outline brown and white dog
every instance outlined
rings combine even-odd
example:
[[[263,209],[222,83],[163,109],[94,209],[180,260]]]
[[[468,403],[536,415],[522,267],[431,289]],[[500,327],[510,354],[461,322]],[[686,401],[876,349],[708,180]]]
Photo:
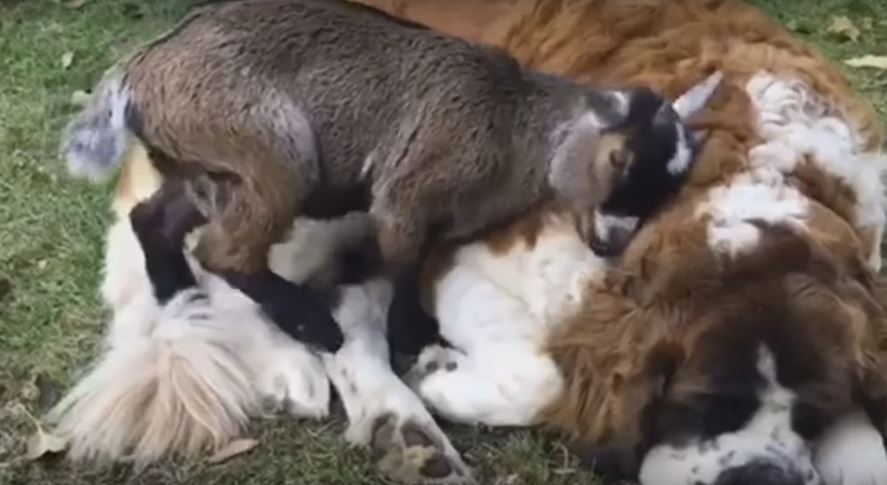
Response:
[[[434,345],[423,350],[410,383],[435,412],[455,421],[496,425],[540,425],[576,438],[584,455],[608,473],[638,477],[646,485],[699,484],[887,484],[887,293],[878,274],[885,213],[883,133],[870,106],[854,95],[837,68],[756,9],[737,1],[578,0],[408,1],[368,2],[441,30],[503,47],[527,65],[578,79],[647,84],[671,97],[716,69],[725,73],[723,86],[694,127],[710,134],[689,182],[677,200],[643,228],[616,266],[588,254],[570,214],[548,207],[467,247],[441,249],[427,270],[427,301],[450,348]]]
[[[577,439],[581,451],[606,471],[640,478],[643,485],[761,483],[847,485],[887,483],[884,437],[887,426],[887,294],[876,272],[881,266],[879,247],[885,223],[883,134],[869,105],[855,96],[835,67],[754,8],[732,1],[616,0],[387,1],[367,2],[441,30],[504,47],[524,63],[581,80],[649,84],[671,98],[719,68],[725,75],[721,89],[693,128],[708,130],[708,141],[681,196],[644,227],[617,264],[593,257],[572,214],[547,205],[479,241],[457,248],[440,248],[426,268],[427,298],[452,349],[433,345],[424,351],[408,382],[430,409],[454,421],[509,426],[540,425]],[[82,453],[148,457],[191,444],[217,446],[238,434],[262,395],[279,395],[255,385],[265,374],[288,390],[283,396],[309,397],[298,379],[273,378],[316,368],[313,354],[287,362],[249,349],[291,344],[268,338],[253,346],[220,326],[199,353],[170,345],[179,336],[141,330],[116,348],[147,334],[162,356],[208,357],[190,374],[202,379],[234,361],[248,377],[211,389],[194,382],[153,397],[185,401],[195,388],[209,396],[236,396],[206,414],[184,404],[167,408],[169,420],[184,416],[172,441],[158,442],[136,415],[108,413],[128,395],[108,396],[112,384],[135,385],[130,373],[107,374],[158,360],[111,361],[114,343],[90,378],[75,389],[55,416]],[[419,400],[388,368],[383,318],[379,316],[391,294],[383,285],[355,288],[335,314],[347,337],[342,350],[318,358],[346,404],[353,443],[384,446],[383,466],[397,480],[453,483],[468,479],[467,469]],[[121,276],[149,299],[142,261],[115,258],[113,248],[135,243],[132,234],[115,239],[111,231],[106,289],[116,266],[131,271]],[[209,275],[198,278],[210,302],[237,302],[230,289]],[[116,311],[112,328],[156,328],[165,307],[151,310],[155,323],[141,327],[125,324],[126,306],[106,294]],[[252,329],[264,323],[250,300],[240,298],[246,316],[238,320]],[[284,248],[275,269],[285,273],[292,250]],[[325,398],[308,411],[298,414],[324,415]],[[126,171],[123,180],[144,180],[135,169]],[[213,310],[233,321],[236,313],[224,308]],[[160,372],[138,385],[157,386]],[[206,422],[205,415],[235,417]],[[328,377],[314,371],[317,386]],[[286,355],[305,351],[296,345]]]
[[[142,147],[137,144],[126,157],[113,202],[115,221],[108,232],[101,297],[111,312],[103,351],[85,375],[46,416],[55,433],[68,442],[68,457],[75,461],[100,462],[124,461],[140,468],[172,455],[191,457],[214,452],[246,433],[251,418],[285,413],[294,418],[320,419],[328,416],[332,384],[338,392],[349,421],[345,436],[349,444],[373,448],[381,473],[401,483],[472,483],[471,473],[422,402],[391,369],[386,334],[386,313],[392,290],[386,279],[372,279],[360,284],[338,286],[332,313],[344,336],[344,344],[334,353],[314,351],[280,331],[251,299],[202,267],[192,253],[203,227],[187,235],[185,256],[191,274],[175,283],[187,282],[168,298],[158,297],[154,277],[146,267],[176,260],[149,254],[133,216],[133,208],[159,194],[163,179]],[[289,281],[329,287],[335,281],[340,252],[371,234],[373,221],[365,214],[352,214],[329,222],[297,218],[285,241],[272,247],[268,266]]]

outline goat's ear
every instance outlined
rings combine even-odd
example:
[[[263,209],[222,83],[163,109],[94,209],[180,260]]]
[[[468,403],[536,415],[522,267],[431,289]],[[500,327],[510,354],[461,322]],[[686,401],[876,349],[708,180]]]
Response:
[[[715,71],[706,78],[691,87],[672,103],[673,108],[680,118],[685,121],[690,119],[706,107],[720,85],[724,76],[722,71]]]
[[[560,198],[579,204],[586,204],[586,207],[598,205],[606,196],[598,186],[601,169],[612,170],[612,166],[621,162],[619,155],[601,161],[599,155],[602,140],[601,123],[593,113],[586,113],[568,124],[555,142],[555,148],[548,175],[549,183]],[[607,167],[595,166],[602,161],[606,163]]]

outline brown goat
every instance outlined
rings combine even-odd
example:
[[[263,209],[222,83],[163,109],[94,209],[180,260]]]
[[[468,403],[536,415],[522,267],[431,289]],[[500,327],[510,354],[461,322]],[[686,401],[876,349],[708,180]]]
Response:
[[[594,239],[601,250],[618,252],[644,219],[680,188],[690,167],[698,140],[681,122],[705,103],[719,79],[711,78],[672,106],[648,88],[606,89],[586,86],[523,68],[503,51],[459,40],[360,5],[339,1],[301,0],[249,0],[218,3],[196,11],[168,34],[146,46],[104,78],[93,101],[70,123],[63,146],[72,172],[97,177],[120,162],[136,137],[166,180],[184,180],[188,198],[208,220],[195,254],[208,270],[219,273],[259,303],[292,336],[335,350],[342,341],[324,301],[308,288],[288,283],[266,267],[269,246],[280,240],[296,215],[329,218],[354,210],[368,210],[375,220],[377,249],[387,269],[395,275],[419,259],[431,235],[448,239],[467,237],[488,226],[520,214],[538,200],[554,196],[565,199],[582,212],[600,211]]]

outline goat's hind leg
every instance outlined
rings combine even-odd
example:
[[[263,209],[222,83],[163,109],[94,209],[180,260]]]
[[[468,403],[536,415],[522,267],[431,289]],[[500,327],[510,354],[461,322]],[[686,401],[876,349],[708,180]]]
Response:
[[[255,153],[241,163],[253,168],[237,180],[229,183],[212,181],[203,187],[219,192],[192,196],[208,206],[202,212],[209,214],[210,223],[204,227],[194,254],[207,270],[221,276],[232,286],[254,300],[278,327],[293,338],[310,345],[316,345],[328,351],[335,351],[342,343],[342,335],[329,309],[329,296],[305,284],[291,282],[272,271],[268,265],[268,256],[272,245],[282,241],[296,216],[309,185],[298,176],[299,166],[271,153]]]
[[[189,199],[181,183],[168,180],[148,199],[134,206],[129,215],[131,226],[142,248],[145,258],[145,268],[156,298],[159,304],[163,305],[180,292],[197,285],[195,277],[183,253],[185,236],[192,230],[206,221],[203,216]]]

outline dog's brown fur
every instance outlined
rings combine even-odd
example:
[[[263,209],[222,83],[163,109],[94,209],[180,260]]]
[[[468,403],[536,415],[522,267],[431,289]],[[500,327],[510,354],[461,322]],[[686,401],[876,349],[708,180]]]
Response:
[[[360,0],[447,32],[503,47],[527,65],[580,80],[592,78],[614,83],[645,84],[673,96],[703,73],[722,68],[726,75],[720,91],[694,125],[709,132],[707,143],[679,199],[641,231],[629,247],[609,286],[588,288],[583,310],[551,342],[550,349],[566,378],[567,390],[543,415],[545,425],[593,446],[604,445],[635,451],[645,440],[647,412],[659,402],[691,403],[691,394],[716,386],[709,374],[713,361],[731,359],[716,352],[768,334],[791,356],[788,363],[799,376],[794,388],[801,401],[820,412],[824,422],[846,413],[852,405],[863,405],[882,434],[887,433],[887,333],[885,285],[864,263],[877,250],[878,231],[855,220],[852,209],[857,197],[841,180],[804,160],[788,178],[811,202],[807,232],[761,223],[762,239],[755,251],[730,258],[713,253],[706,240],[705,221],[693,217],[710,188],[727,184],[736,174],[749,170],[748,150],[761,142],[755,128],[755,113],[744,86],[759,69],[799,78],[825,97],[861,134],[866,150],[877,151],[885,137],[871,106],[855,95],[836,67],[754,7],[732,0],[506,0],[489,2],[416,0],[388,1]],[[745,315],[761,315],[761,324],[743,325]],[[491,250],[501,243],[492,235]]]

